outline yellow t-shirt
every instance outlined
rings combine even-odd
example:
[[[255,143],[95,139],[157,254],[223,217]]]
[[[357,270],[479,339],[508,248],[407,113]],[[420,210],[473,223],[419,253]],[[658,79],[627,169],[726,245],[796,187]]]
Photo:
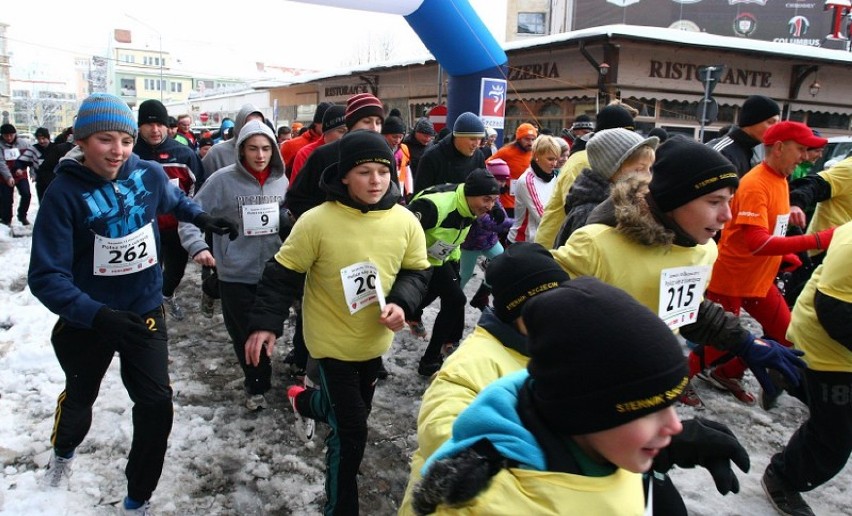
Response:
[[[659,313],[662,270],[690,266],[712,266],[717,256],[716,244],[711,240],[705,244],[693,247],[671,246],[646,246],[631,240],[612,227],[601,224],[590,224],[574,232],[563,246],[551,252],[556,260],[571,278],[583,276],[593,276],[608,284],[622,289],[655,313]],[[706,285],[697,289],[698,295],[703,296]]]
[[[843,160],[830,169],[817,173],[831,185],[832,198],[818,203],[807,230],[808,235],[826,229],[842,225],[852,219],[852,157]],[[820,250],[813,250],[808,253],[812,256],[824,252]]]
[[[375,265],[384,295],[388,294],[400,269],[425,270],[430,266],[427,259],[424,233],[415,216],[398,204],[387,210],[378,210],[365,213],[337,202],[326,202],[302,215],[294,226],[292,232],[274,257],[280,264],[297,272],[307,273],[303,303],[304,336],[307,348],[313,358],[332,358],[351,361],[364,361],[380,356],[390,348],[394,333],[378,322],[380,311],[378,302],[373,302],[354,313],[350,313],[351,294],[347,297],[341,271],[361,262],[369,262]]]
[[[799,349],[805,352],[804,360],[808,363],[809,368],[814,370],[852,373],[852,351],[830,337],[818,320],[814,305],[814,297],[817,290],[826,295],[847,303],[852,303],[852,241],[852,223],[846,223],[835,231],[823,263],[817,268],[799,296],[792,312],[790,324],[787,331],[787,338]]]

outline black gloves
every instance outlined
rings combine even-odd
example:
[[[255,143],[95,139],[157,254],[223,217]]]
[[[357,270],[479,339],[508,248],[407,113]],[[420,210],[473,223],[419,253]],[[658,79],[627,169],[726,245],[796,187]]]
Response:
[[[751,463],[748,454],[731,431],[724,424],[701,418],[683,421],[683,431],[672,438],[671,444],[655,458],[652,470],[665,473],[674,465],[684,468],[691,468],[697,465],[702,466],[708,470],[712,476],[719,492],[724,495],[730,492],[739,493],[739,484],[730,464],[731,460],[744,472],[748,472]]]
[[[213,217],[206,213],[201,213],[194,219],[193,223],[198,227],[204,231],[209,231],[221,235],[229,234],[230,241],[238,237],[239,232],[237,224],[224,217]]]
[[[141,316],[133,312],[114,310],[104,305],[96,314],[92,323],[92,328],[102,334],[115,337],[128,343],[134,343],[143,341],[149,337],[152,333],[148,328]]]
[[[434,513],[438,505],[456,506],[474,498],[488,486],[492,477],[508,464],[488,439],[483,438],[457,455],[438,460],[429,469],[414,489],[412,504],[415,514],[422,515]]]
[[[502,223],[506,219],[506,215],[503,209],[499,206],[495,206],[490,212],[490,215],[493,221],[498,224]]]

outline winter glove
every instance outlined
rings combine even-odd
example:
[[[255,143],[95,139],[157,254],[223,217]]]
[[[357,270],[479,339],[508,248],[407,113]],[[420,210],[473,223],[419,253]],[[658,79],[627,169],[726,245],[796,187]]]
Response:
[[[724,495],[730,492],[739,493],[739,483],[731,466],[731,461],[747,474],[750,468],[750,460],[748,454],[728,427],[721,423],[701,418],[683,421],[683,430],[680,434],[673,436],[670,445],[661,451],[655,459],[652,470],[665,473],[673,466],[688,468],[699,466],[706,468],[712,476],[719,492]]]
[[[834,234],[835,228],[831,228],[827,229],[816,232],[814,235],[816,239],[816,248],[822,250],[828,249]]]
[[[502,208],[495,206],[490,212],[491,219],[497,224],[501,224],[506,218],[506,214]]]
[[[224,217],[213,217],[205,213],[201,213],[194,219],[193,223],[198,227],[204,231],[208,231],[220,235],[228,234],[231,241],[237,238],[239,233],[237,224]]]
[[[128,311],[114,310],[104,305],[96,314],[92,323],[92,328],[102,334],[108,336],[114,336],[128,343],[139,343],[150,337],[151,333],[141,316],[135,313]]]
[[[796,253],[789,253],[782,256],[781,272],[792,272],[799,268],[803,263]]]
[[[786,347],[773,340],[763,338],[759,339],[749,334],[739,350],[736,354],[744,360],[768,396],[778,396],[778,389],[768,376],[767,367],[781,372],[793,387],[800,385],[801,370],[807,366],[800,357],[804,355],[802,351]]]
[[[441,459],[432,464],[414,490],[412,505],[416,514],[423,515],[434,513],[438,505],[457,506],[474,498],[487,487],[491,479],[495,475],[506,465],[506,461],[488,439],[481,439],[469,448],[454,456]]]

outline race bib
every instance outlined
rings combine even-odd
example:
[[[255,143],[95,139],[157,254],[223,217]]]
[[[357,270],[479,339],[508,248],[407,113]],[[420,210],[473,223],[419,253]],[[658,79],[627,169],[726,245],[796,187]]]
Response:
[[[95,235],[93,264],[95,276],[117,276],[130,274],[138,272],[157,264],[157,253],[153,227],[150,222],[142,228],[124,237],[112,238]]]
[[[457,245],[448,243],[438,240],[427,249],[428,256],[432,258],[438,260],[443,261],[459,246]]]
[[[354,314],[369,305],[378,302],[381,310],[385,308],[385,300],[377,267],[371,262],[366,261],[353,264],[340,270],[345,300],[351,314]]]
[[[790,213],[782,215],[777,215],[776,220],[775,227],[773,232],[773,236],[780,237],[786,236],[788,225],[789,223]]]
[[[659,301],[659,316],[672,330],[696,321],[699,307],[711,270],[711,266],[687,266],[661,270]]]
[[[511,179],[509,183],[509,194],[515,197],[516,193],[516,186],[519,180],[515,179]]]
[[[242,215],[244,236],[258,236],[278,233],[279,225],[279,206],[277,202],[263,204],[245,205],[242,206]]]
[[[10,161],[17,160],[21,155],[21,151],[17,148],[8,148],[3,150],[4,154],[4,161]]]

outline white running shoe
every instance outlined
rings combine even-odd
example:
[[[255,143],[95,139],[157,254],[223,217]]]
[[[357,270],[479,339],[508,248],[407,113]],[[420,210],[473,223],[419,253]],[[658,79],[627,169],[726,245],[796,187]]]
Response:
[[[72,466],[74,459],[74,455],[70,458],[65,458],[57,456],[55,452],[52,452],[44,477],[41,480],[41,484],[46,487],[68,489],[71,475],[72,475]]]

